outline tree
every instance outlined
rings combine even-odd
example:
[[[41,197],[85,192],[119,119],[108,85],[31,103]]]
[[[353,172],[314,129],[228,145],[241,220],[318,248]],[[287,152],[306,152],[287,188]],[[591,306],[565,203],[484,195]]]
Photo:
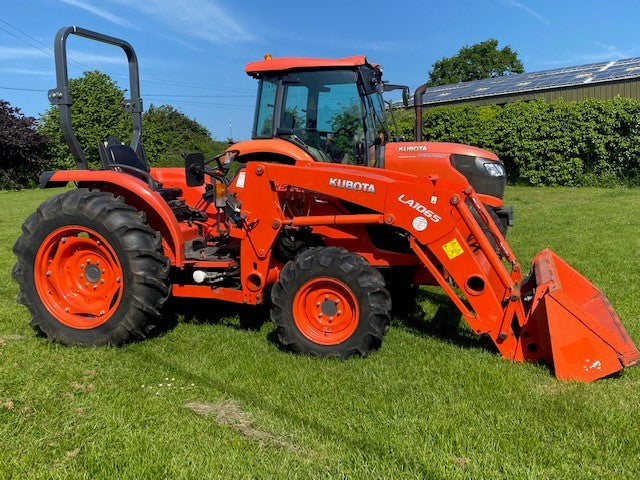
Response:
[[[212,139],[208,130],[196,121],[190,118],[170,105],[163,105],[156,107],[152,104],[143,116],[143,138],[146,155],[154,165],[161,166],[184,165],[183,153],[193,153],[200,152],[204,154],[205,158],[209,158],[225,150],[228,145],[223,142],[217,142]]]
[[[109,135],[115,135],[122,141],[127,142],[131,139],[131,124],[130,115],[124,111],[122,104],[124,97],[124,91],[107,75],[98,71],[84,72],[82,77],[70,80],[70,90],[74,101],[71,114],[72,122],[76,135],[90,164],[95,167],[99,164],[98,149],[98,142],[105,141]],[[50,139],[50,153],[53,168],[75,168],[76,164],[64,139],[60,127],[58,109],[53,105],[42,115],[40,125],[40,132],[46,134]]]
[[[96,71],[84,73],[82,77],[70,80],[69,85],[74,102],[71,111],[71,120],[77,137],[90,165],[96,168],[99,164],[98,142],[104,142],[109,135],[114,135],[127,144],[131,139],[131,115],[121,107],[126,93],[106,74]],[[150,163],[157,166],[184,165],[183,153],[203,152],[207,157],[224,151],[226,144],[213,141],[208,130],[197,122],[169,105],[155,106],[151,105],[142,117],[143,129],[143,144]],[[76,166],[61,130],[57,107],[51,107],[41,117],[40,131],[52,139],[49,150],[54,168],[72,168]]]
[[[18,108],[13,107],[6,101],[0,99],[0,188],[17,188],[36,185],[39,174],[46,169],[48,161],[47,150],[47,138],[39,133],[36,128],[36,120],[32,117],[25,117]]]
[[[453,57],[445,57],[435,62],[429,74],[428,86],[434,86],[490,78],[515,73],[524,73],[523,63],[518,58],[517,53],[508,46],[498,50],[498,39],[489,39],[471,46],[463,46]]]

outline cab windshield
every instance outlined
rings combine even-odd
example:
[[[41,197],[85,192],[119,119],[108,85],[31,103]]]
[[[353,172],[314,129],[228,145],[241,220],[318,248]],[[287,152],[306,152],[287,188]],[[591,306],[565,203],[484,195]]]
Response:
[[[337,70],[294,72],[283,76],[262,78],[260,85],[253,138],[270,138],[275,136],[289,140],[305,149],[318,161],[346,163],[353,164],[366,162],[366,149],[373,145],[380,132],[386,132],[384,109],[380,95],[376,92],[364,96],[358,87],[358,71],[346,70]],[[282,91],[281,101],[276,102],[278,88]]]

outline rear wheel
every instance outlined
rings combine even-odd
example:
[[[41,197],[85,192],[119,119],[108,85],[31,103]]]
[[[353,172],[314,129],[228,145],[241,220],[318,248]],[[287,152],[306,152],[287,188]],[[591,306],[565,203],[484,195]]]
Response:
[[[355,355],[365,356],[372,350],[378,348],[389,325],[390,297],[381,274],[360,256],[336,247],[320,247],[306,250],[294,260],[286,264],[272,291],[272,301],[271,320],[278,326],[278,337],[281,343],[297,352],[320,356],[336,356],[344,358]]]
[[[105,344],[119,344],[148,336],[161,323],[163,307],[169,295],[168,276],[169,262],[162,252],[160,235],[146,224],[144,214],[109,193],[79,189],[49,198],[23,224],[23,232],[14,246],[17,261],[12,273],[20,287],[18,299],[31,312],[31,325],[44,333],[50,340],[68,344],[100,345]]]

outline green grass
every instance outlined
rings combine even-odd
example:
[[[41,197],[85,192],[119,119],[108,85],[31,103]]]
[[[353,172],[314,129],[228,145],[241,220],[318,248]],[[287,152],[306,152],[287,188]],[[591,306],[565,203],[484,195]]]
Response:
[[[277,349],[270,323],[255,331],[239,329],[237,317],[228,316],[216,324],[182,323],[162,337],[120,348],[78,348],[50,344],[29,329],[27,311],[15,303],[17,289],[9,274],[14,261],[11,249],[24,218],[53,191],[0,192],[0,478],[446,478],[636,478],[640,469],[640,368],[630,369],[621,376],[588,384],[558,382],[544,366],[510,363],[488,349],[486,342],[469,334],[437,289],[422,289],[424,320],[395,321],[380,350],[366,359],[324,360],[292,355]],[[509,234],[510,244],[524,266],[543,247],[551,247],[606,292],[633,338],[640,340],[640,190],[508,188],[507,201],[516,206],[516,224]],[[191,401],[214,410],[208,415],[198,414],[184,406]]]

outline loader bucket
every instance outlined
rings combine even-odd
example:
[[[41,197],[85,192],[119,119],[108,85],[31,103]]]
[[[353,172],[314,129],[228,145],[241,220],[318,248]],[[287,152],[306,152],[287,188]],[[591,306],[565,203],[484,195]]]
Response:
[[[528,338],[522,338],[524,359],[544,359],[552,366],[557,377],[564,380],[592,381],[615,373],[640,361],[640,354],[619,319],[605,295],[585,278],[550,250],[546,249],[537,255],[532,264],[533,281],[535,290],[526,324],[523,328],[523,333],[531,332]],[[537,339],[537,344],[532,342],[532,337]]]

